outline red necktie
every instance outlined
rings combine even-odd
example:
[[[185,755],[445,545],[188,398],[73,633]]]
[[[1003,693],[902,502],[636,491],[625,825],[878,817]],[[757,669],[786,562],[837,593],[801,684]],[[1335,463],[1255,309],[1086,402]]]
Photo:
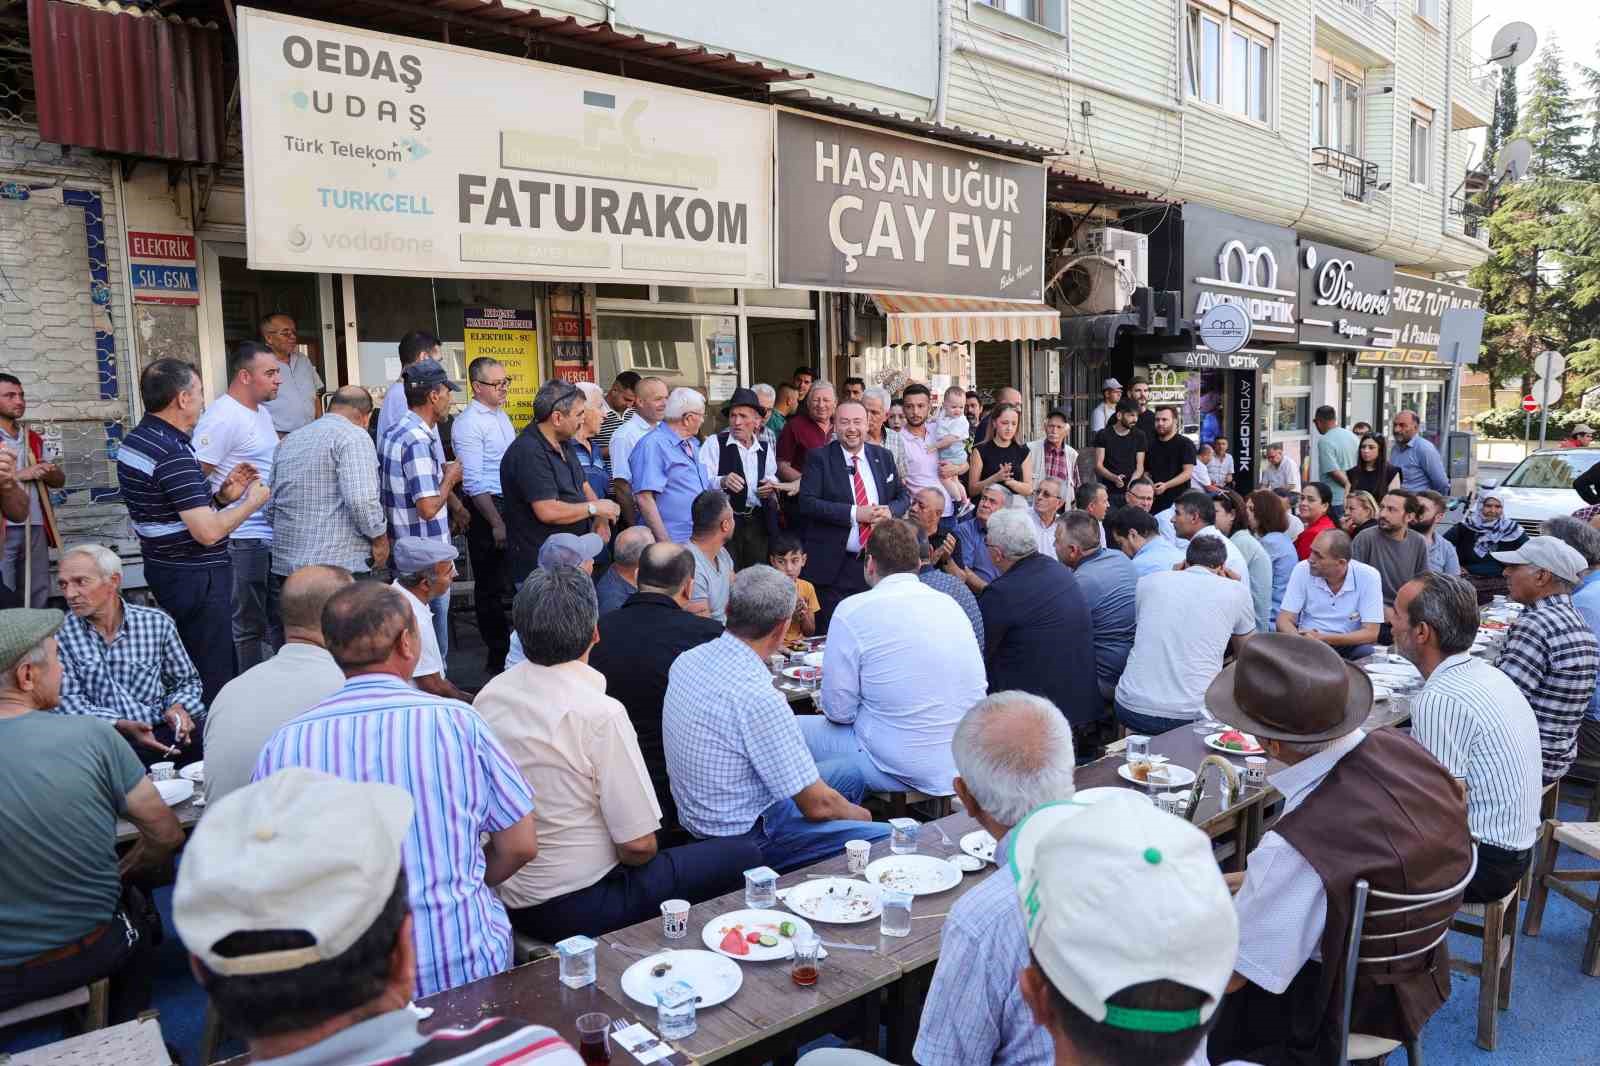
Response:
[[[858,509],[869,507],[869,501],[863,480],[859,469],[860,462],[859,458],[852,458],[851,463],[851,472],[853,483],[855,503]],[[870,534],[871,523],[859,523],[858,535],[860,548],[864,549]]]

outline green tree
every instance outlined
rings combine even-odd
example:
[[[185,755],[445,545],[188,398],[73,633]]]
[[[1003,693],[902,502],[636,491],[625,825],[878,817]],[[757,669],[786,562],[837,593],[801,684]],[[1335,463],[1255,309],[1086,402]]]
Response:
[[[1486,132],[1484,169],[1492,173],[1497,161],[1499,149],[1514,136],[1519,117],[1517,68],[1508,65],[1501,68],[1500,84],[1495,101],[1493,118]]]
[[[1582,80],[1588,91],[1588,97],[1585,117],[1589,125],[1589,136],[1582,163],[1582,177],[1588,182],[1600,182],[1600,67],[1583,66],[1582,71]],[[1600,60],[1600,45],[1596,46],[1596,57]]]
[[[1527,138],[1534,146],[1530,174],[1542,178],[1571,178],[1581,176],[1583,151],[1580,141],[1584,133],[1579,104],[1575,100],[1564,69],[1564,59],[1558,42],[1553,39],[1541,49],[1532,73],[1530,98],[1521,115],[1520,135]]]

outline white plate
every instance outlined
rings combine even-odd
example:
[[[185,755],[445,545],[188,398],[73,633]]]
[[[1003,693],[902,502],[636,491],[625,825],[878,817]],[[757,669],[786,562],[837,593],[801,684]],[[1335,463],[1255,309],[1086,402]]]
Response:
[[[153,782],[163,800],[169,807],[177,805],[191,798],[196,790],[194,781],[179,778]]]
[[[698,996],[697,1007],[703,1009],[726,1002],[741,988],[743,975],[741,968],[729,959],[713,952],[691,949],[663,951],[635,962],[621,976],[621,988],[632,999],[651,1008],[657,1006],[656,993],[662,988],[678,980],[686,981]],[[668,967],[664,974],[656,976],[654,972],[658,966]]]
[[[1388,663],[1384,664],[1369,664],[1362,668],[1373,678],[1394,679],[1404,681],[1413,679],[1421,681],[1421,674],[1416,668],[1408,663]]]
[[[948,861],[964,873],[971,873],[981,870],[986,864],[984,860],[971,855],[962,854],[951,856]]]
[[[802,659],[804,665],[821,669],[823,666],[824,653],[820,651],[806,653]]]
[[[960,849],[968,855],[987,863],[994,863],[997,845],[997,841],[986,831],[981,829],[970,832],[962,837],[960,841]]]
[[[888,856],[874,861],[867,866],[864,875],[868,881],[881,887],[908,891],[915,895],[929,895],[946,891],[958,885],[962,878],[961,871],[943,859],[928,855],[905,854]]]
[[[1076,790],[1073,797],[1074,803],[1091,805],[1111,795],[1127,795],[1130,790],[1116,786],[1102,786]],[[1143,792],[1133,792],[1147,801],[1153,803],[1149,796]]]
[[[1182,788],[1193,784],[1195,777],[1194,772],[1175,764],[1164,764],[1169,774],[1169,780],[1157,787],[1168,788]],[[1118,766],[1118,774],[1125,779],[1139,786],[1147,786],[1146,782],[1140,781],[1134,776],[1128,764],[1124,763]],[[1082,794],[1077,792],[1074,798],[1080,798]]]
[[[179,777],[193,782],[198,785],[204,783],[204,764],[203,760],[191,764],[178,770]]]
[[[828,877],[807,880],[787,890],[784,901],[787,907],[808,920],[829,924],[856,924],[877,918],[882,912],[881,891],[877,885],[850,878]]]
[[[781,935],[779,928],[782,922],[791,922],[799,932],[812,932],[812,928],[804,918],[782,911],[761,909],[735,911],[707,922],[702,931],[702,939],[706,946],[719,955],[741,962],[773,961],[793,957],[792,939]],[[743,935],[753,932],[767,933],[778,938],[779,943],[772,947],[746,943],[750,953],[741,956],[723,951],[720,944],[727,930],[734,926],[739,926]]]
[[[1251,734],[1243,735],[1257,746],[1254,750],[1244,750],[1229,748],[1223,745],[1219,740],[1225,733],[1219,732],[1205,737],[1205,742],[1207,746],[1224,754],[1239,757],[1264,755],[1264,750]]]

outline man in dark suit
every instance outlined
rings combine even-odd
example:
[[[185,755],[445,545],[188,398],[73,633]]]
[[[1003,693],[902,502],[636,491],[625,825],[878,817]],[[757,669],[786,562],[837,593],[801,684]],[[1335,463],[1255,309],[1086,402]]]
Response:
[[[807,520],[804,536],[808,560],[802,575],[817,588],[819,600],[818,632],[825,632],[834,609],[843,598],[866,589],[861,550],[874,523],[890,517],[903,517],[911,501],[905,485],[896,475],[894,458],[886,448],[865,441],[868,423],[866,409],[859,400],[840,402],[832,418],[836,439],[808,454],[796,502],[798,513]]]
[[[632,723],[663,814],[662,831],[675,832],[679,826],[676,806],[670,791],[662,735],[662,711],[670,667],[680,653],[719,637],[723,625],[683,609],[690,600],[695,570],[692,553],[682,544],[659,543],[648,546],[640,557],[636,592],[619,608],[599,618],[599,642],[590,653],[589,664],[606,678],[606,694],[624,704]]]
[[[1049,698],[1063,713],[1078,733],[1083,726],[1106,717],[1106,708],[1097,686],[1092,636],[1093,624],[1089,605],[1072,571],[1053,558],[1039,553],[1032,514],[1022,508],[1005,508],[989,518],[986,533],[990,554],[1000,575],[977,597],[985,628],[985,658],[989,693],[1018,689]]]

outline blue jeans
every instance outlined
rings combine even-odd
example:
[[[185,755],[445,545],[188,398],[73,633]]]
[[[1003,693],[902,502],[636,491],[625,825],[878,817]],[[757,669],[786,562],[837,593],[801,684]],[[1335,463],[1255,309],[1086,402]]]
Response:
[[[453,590],[449,590],[443,595],[431,601],[429,605],[429,609],[433,617],[434,627],[442,660],[447,660],[449,651],[449,606]]]
[[[816,822],[807,820],[793,799],[784,799],[769,807],[751,833],[760,849],[765,863],[781,873],[791,871],[841,852],[846,841],[853,839],[875,840],[888,836],[891,828],[886,823],[838,820]],[[859,803],[866,790],[860,774],[851,765],[836,761],[824,769],[819,767],[820,778],[853,803]]]
[[[202,679],[204,702],[209,706],[222,686],[237,674],[236,651],[231,636],[233,574],[230,560],[208,566],[177,566],[145,557],[144,575],[158,605],[172,617],[182,642]]]
[[[258,539],[229,539],[228,545],[233,567],[232,637],[235,645],[239,671],[243,672],[273,656],[284,641],[274,593],[269,581],[272,542]]]
[[[835,723],[820,715],[798,715],[798,722],[807,746],[818,766],[819,774],[827,780],[828,770],[836,768],[859,775],[866,791],[883,792],[905,791],[914,787],[880,770],[862,747],[851,726]]]
[[[1170,719],[1151,716],[1130,710],[1117,703],[1115,707],[1115,715],[1118,721],[1136,733],[1148,736],[1155,736],[1175,729],[1194,725],[1195,719]]]

